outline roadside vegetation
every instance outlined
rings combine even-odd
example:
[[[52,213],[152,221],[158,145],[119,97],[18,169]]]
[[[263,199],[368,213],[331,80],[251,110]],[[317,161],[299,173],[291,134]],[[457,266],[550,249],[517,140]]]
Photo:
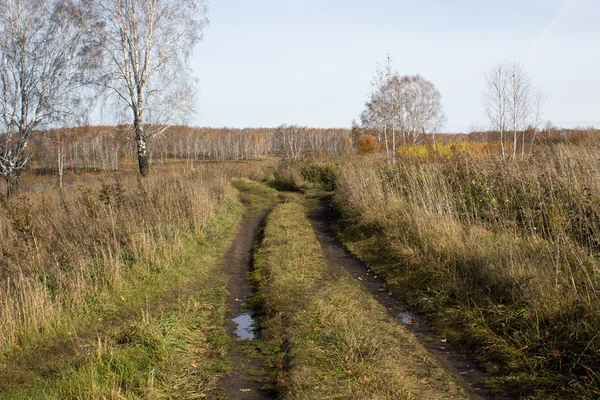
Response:
[[[255,269],[253,276],[258,288],[255,303],[264,313],[261,335],[271,356],[267,361],[277,394],[283,399],[364,398],[391,399],[435,399],[466,398],[459,387],[431,358],[413,335],[395,321],[387,312],[343,267],[328,264],[307,217],[307,208],[299,194],[287,194],[285,202],[275,208],[268,218],[263,242],[255,255]]]
[[[227,280],[222,271],[222,259],[232,240],[241,214],[241,208],[230,185],[230,175],[223,171],[205,169],[186,174],[163,174],[141,181],[129,177],[105,178],[100,183],[60,190],[50,190],[6,198],[0,210],[0,321],[0,398],[154,398],[158,397],[203,398],[213,390],[217,381],[229,368],[226,355],[230,340],[223,325]]]
[[[455,149],[451,154],[441,155],[430,148],[425,154],[400,147],[397,164],[389,164],[379,156],[356,157],[336,165],[313,163],[282,166],[287,176],[296,178],[295,185],[311,185],[306,170],[334,170],[335,203],[342,216],[339,233],[348,248],[368,263],[374,271],[385,277],[393,292],[429,315],[436,328],[454,342],[474,353],[484,368],[498,376],[499,383],[522,396],[538,398],[597,398],[600,394],[600,317],[600,270],[598,266],[600,227],[600,168],[593,142],[537,146],[533,155],[509,162]],[[312,180],[322,186],[322,178]]]

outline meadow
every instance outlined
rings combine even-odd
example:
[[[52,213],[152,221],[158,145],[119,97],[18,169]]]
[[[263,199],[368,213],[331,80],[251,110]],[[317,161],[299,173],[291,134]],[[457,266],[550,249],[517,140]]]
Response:
[[[21,194],[3,198],[0,214],[0,398],[161,398],[225,398],[218,382],[232,370],[232,338],[226,328],[227,277],[223,272],[224,259],[245,209],[275,209],[266,220],[264,237],[254,252],[252,281],[257,291],[252,305],[260,311],[260,336],[251,353],[266,359],[260,375],[266,389],[283,398],[320,398],[342,393],[347,399],[374,396],[381,398],[460,398],[464,396],[451,376],[360,287],[360,283],[325,259],[308,220],[316,195],[330,197],[337,216],[335,233],[349,251],[385,280],[386,289],[414,310],[423,312],[437,334],[473,357],[488,374],[487,386],[505,389],[522,398],[597,398],[600,394],[600,310],[598,294],[600,287],[600,165],[595,137],[540,144],[513,159],[500,159],[497,142],[454,141],[399,147],[395,164],[378,152],[341,156],[308,156],[292,161],[269,156],[261,161],[189,163],[185,158],[155,165],[151,178],[141,179],[124,163],[118,172],[65,173],[63,188],[56,187],[56,175],[26,173]],[[420,386],[425,375],[428,387]]]
[[[497,382],[523,397],[544,398],[597,398],[600,393],[600,346],[599,257],[600,245],[600,165],[597,155],[598,144],[592,139],[572,143],[559,143],[536,146],[535,151],[513,160],[501,160],[495,143],[447,144],[399,148],[397,164],[391,164],[377,154],[352,157],[336,161],[316,161],[284,165],[280,173],[289,186],[322,188],[334,191],[334,201],[340,215],[339,234],[346,246],[385,278],[393,292],[416,308],[426,313],[437,330],[475,355],[483,367],[494,374]]]
[[[150,179],[141,180],[133,173],[83,175],[70,187],[40,190],[26,189],[19,195],[3,199],[0,214],[0,321],[0,398],[98,398],[174,396],[184,398],[214,390],[219,377],[229,369],[225,352],[231,341],[223,325],[227,279],[221,271],[221,261],[233,238],[242,210],[230,181],[237,167],[225,168],[208,166],[185,173],[177,166],[160,170]],[[40,183],[34,175],[27,180]]]

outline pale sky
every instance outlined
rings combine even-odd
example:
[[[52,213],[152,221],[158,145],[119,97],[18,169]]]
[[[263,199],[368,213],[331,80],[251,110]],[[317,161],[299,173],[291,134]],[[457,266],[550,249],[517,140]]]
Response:
[[[522,61],[534,83],[548,94],[544,116],[558,126],[600,126],[600,0],[362,0],[212,0],[209,4],[209,25],[205,30],[204,40],[195,49],[191,65],[200,81],[198,115],[190,123],[197,126],[262,127],[290,123],[319,127],[349,127],[353,118],[358,118],[371,89],[370,83],[377,64],[390,51],[400,74],[419,74],[433,82],[439,90],[447,117],[446,132],[466,132],[473,123],[484,123],[482,101],[485,71],[496,63],[506,60]]]

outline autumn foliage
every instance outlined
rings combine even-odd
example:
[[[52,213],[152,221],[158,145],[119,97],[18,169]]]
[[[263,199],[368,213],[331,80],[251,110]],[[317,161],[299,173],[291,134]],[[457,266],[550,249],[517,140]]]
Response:
[[[378,144],[376,138],[372,135],[368,134],[364,134],[361,138],[359,142],[359,151],[362,153],[371,153],[376,151],[378,147]]]

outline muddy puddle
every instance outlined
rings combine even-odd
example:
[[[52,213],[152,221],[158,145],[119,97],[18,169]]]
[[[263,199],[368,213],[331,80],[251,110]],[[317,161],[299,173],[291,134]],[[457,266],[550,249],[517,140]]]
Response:
[[[262,231],[268,210],[258,213],[250,213],[245,216],[239,228],[238,233],[226,257],[225,273],[229,276],[229,290],[226,328],[236,340],[233,344],[229,354],[232,367],[230,372],[222,378],[218,385],[222,395],[219,399],[224,398],[231,400],[245,400],[268,399],[273,398],[271,393],[263,391],[263,384],[259,378],[264,358],[251,341],[260,339],[259,326],[255,310],[249,308],[249,300],[255,292],[248,275],[253,270],[253,253],[256,246],[260,244],[262,237]]]
[[[251,313],[243,313],[232,319],[232,320],[237,326],[235,330],[235,333],[238,340],[255,340],[257,337],[256,329],[255,328],[256,326],[254,318]]]
[[[416,313],[409,311],[401,311],[397,313],[398,320],[399,319],[403,324],[411,326],[415,325],[419,325],[423,323],[421,316]]]

